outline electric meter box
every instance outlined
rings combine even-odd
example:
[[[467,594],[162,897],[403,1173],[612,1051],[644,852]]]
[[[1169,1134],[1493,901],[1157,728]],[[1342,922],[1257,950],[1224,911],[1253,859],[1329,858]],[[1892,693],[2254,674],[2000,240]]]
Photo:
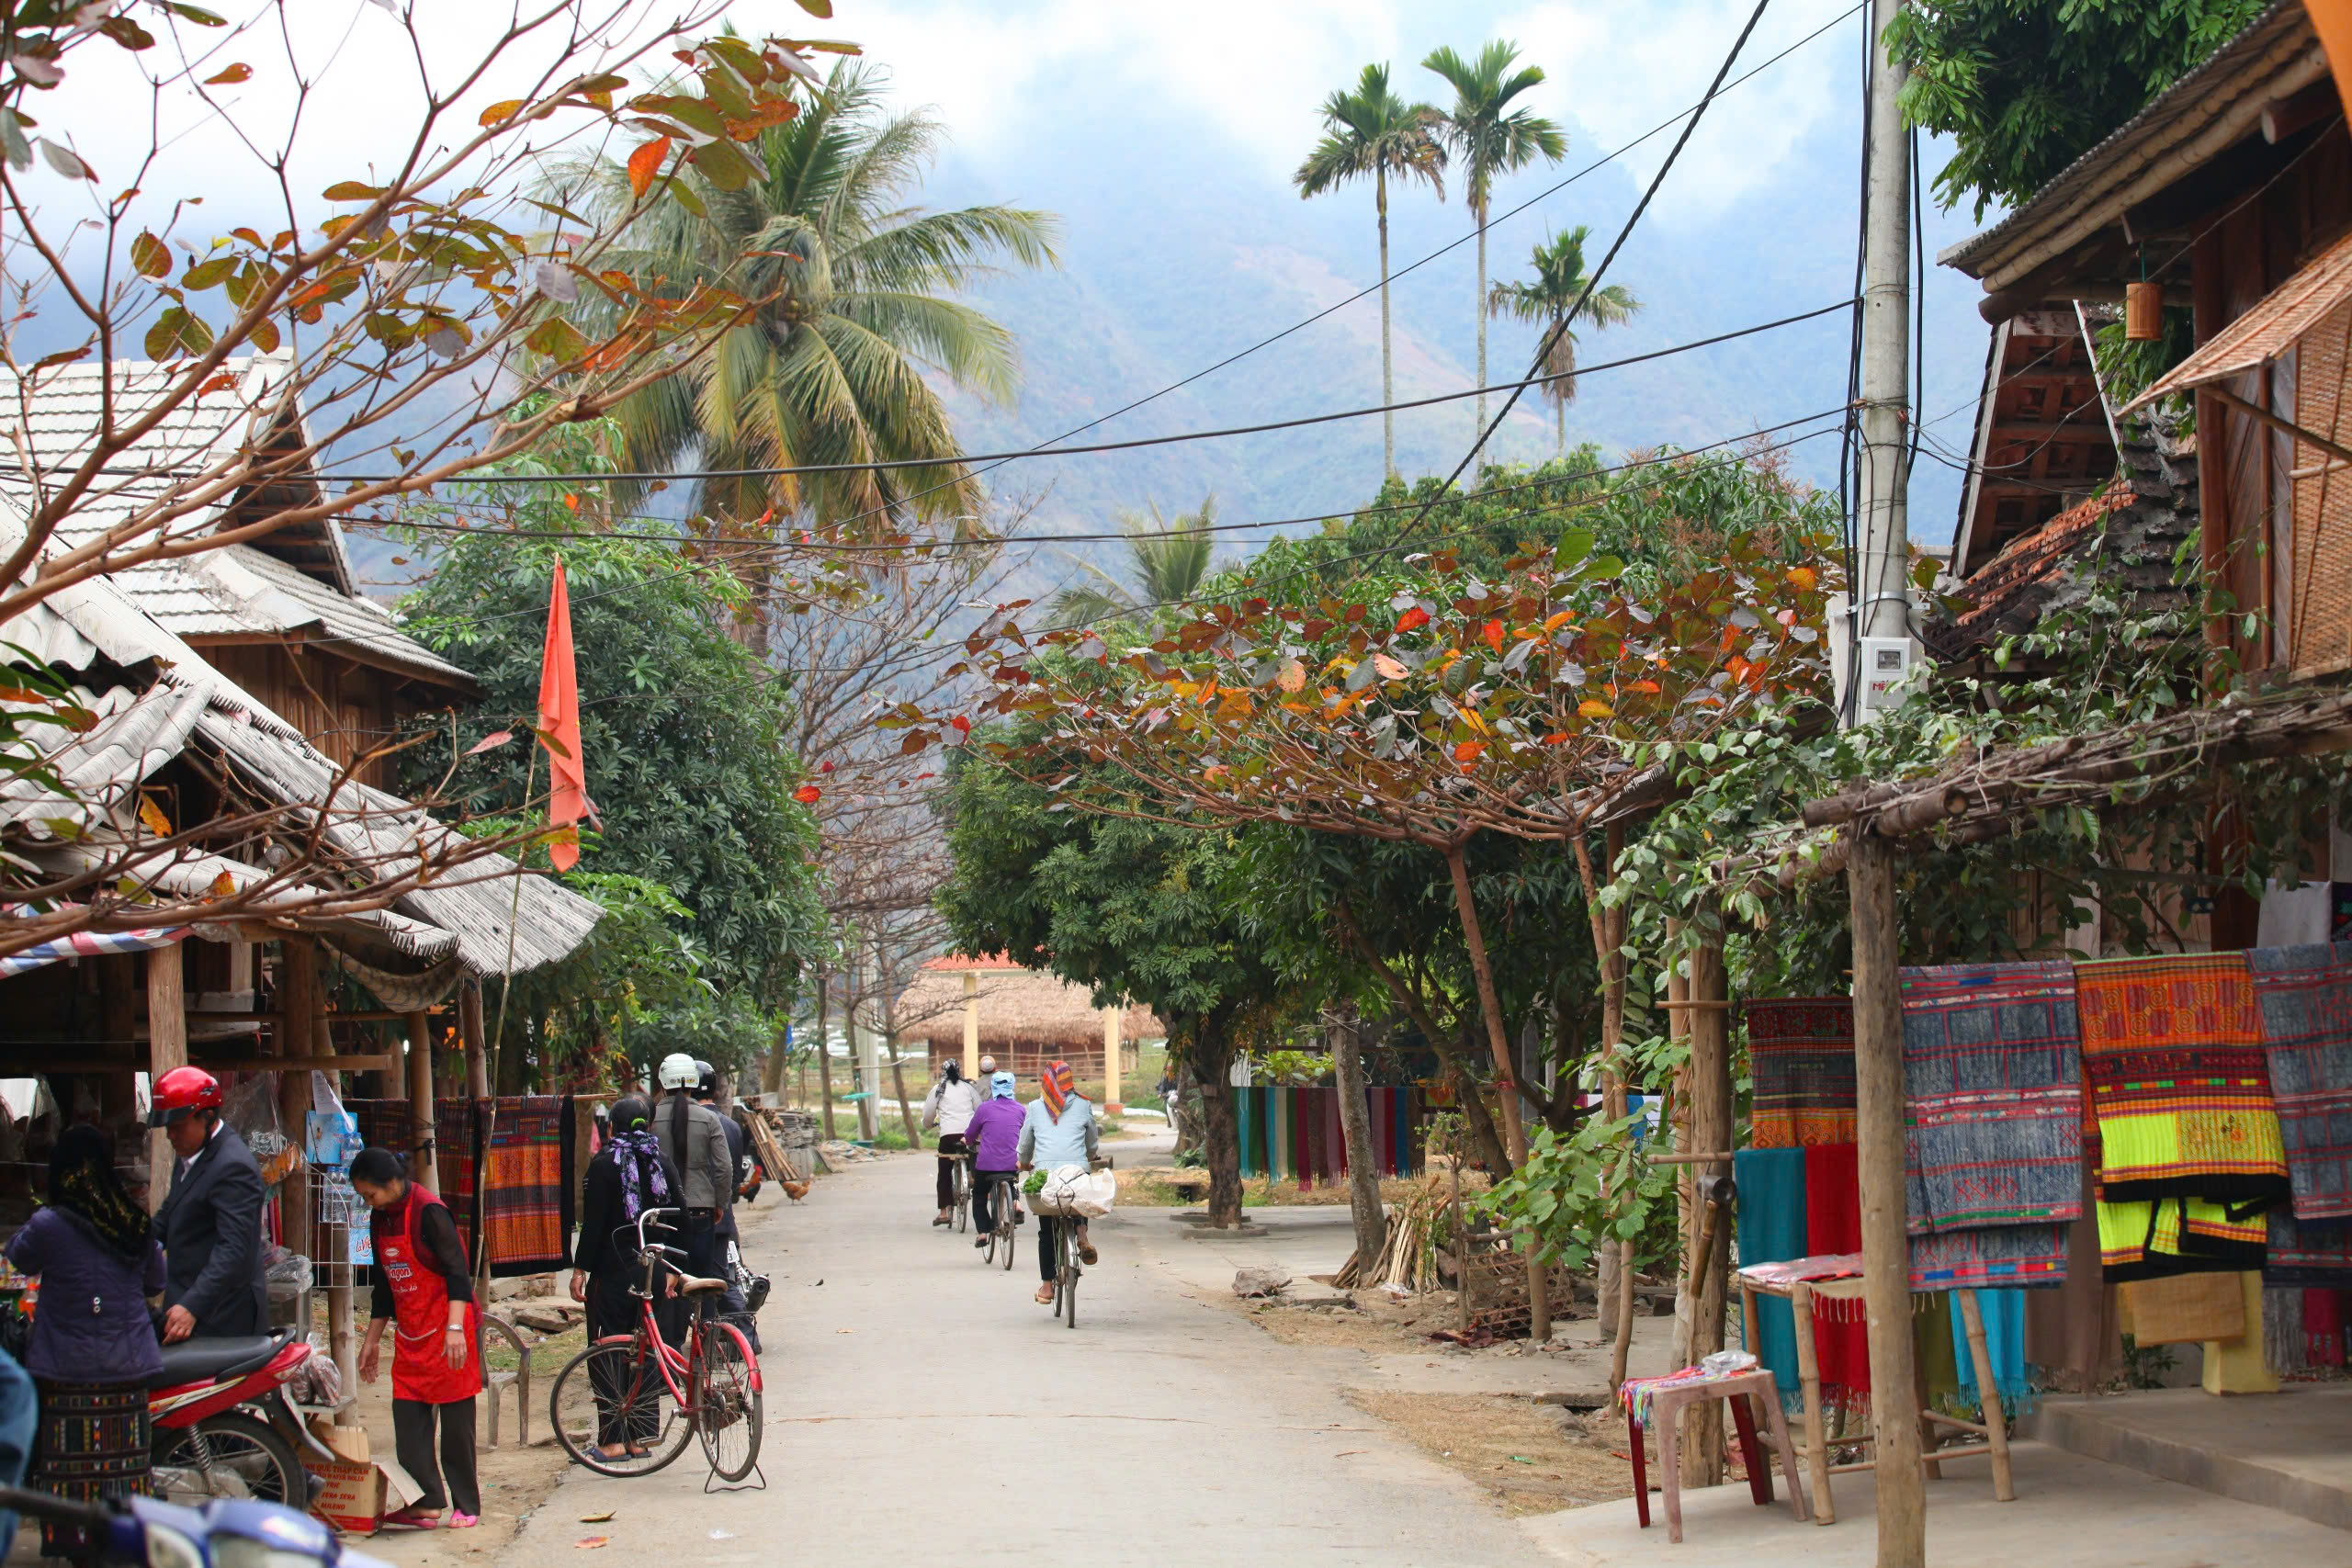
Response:
[[[1858,706],[1865,713],[1885,711],[1901,705],[1901,688],[1911,673],[1919,646],[1910,637],[1865,637],[1858,639],[1857,652],[1862,677]]]

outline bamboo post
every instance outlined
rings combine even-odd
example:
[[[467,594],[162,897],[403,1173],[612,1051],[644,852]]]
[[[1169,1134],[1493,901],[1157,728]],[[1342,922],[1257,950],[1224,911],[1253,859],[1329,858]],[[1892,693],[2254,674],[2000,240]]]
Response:
[[[487,1038],[481,983],[478,977],[469,976],[459,983],[459,1023],[466,1066],[466,1094],[469,1100],[485,1100],[491,1096],[487,1054]]]
[[[1107,1116],[1123,1112],[1121,1074],[1121,1008],[1115,1005],[1102,1010],[1102,1030],[1105,1067],[1104,1111]]]
[[[979,1003],[977,973],[967,969],[962,974],[962,991],[964,1001],[962,1053],[962,1071],[967,1080],[977,1082],[978,1072],[979,1041]]]
[[[836,1138],[835,1104],[830,1054],[828,1009],[828,973],[820,967],[818,977],[816,1025],[817,1036],[815,1047],[819,1065],[823,1131],[826,1139],[831,1142]]]
[[[1907,1392],[1913,1388],[1914,1351],[1905,1218],[1905,1114],[1894,848],[1864,821],[1853,827],[1848,861],[1853,971],[1852,989],[1857,1076],[1857,1134],[1866,1313],[1871,1380],[1880,1568],[1925,1568],[1925,1499],[1918,1411]]]
[[[407,1014],[408,1050],[407,1078],[413,1156],[411,1176],[437,1195],[441,1190],[437,1174],[436,1120],[432,1060],[430,1022],[426,1014],[420,1011]]]
[[[146,951],[145,959],[150,1047],[149,1069],[151,1089],[164,1073],[188,1063],[184,962],[181,945],[175,942]],[[176,1159],[162,1129],[154,1129],[146,1134],[149,1170],[148,1207],[151,1213],[159,1208],[168,1192]]]
[[[273,1032],[274,1056],[283,1059],[313,1055],[322,1025],[316,944],[311,937],[289,934],[281,939],[280,979],[282,1021]],[[279,1187],[281,1235],[288,1249],[308,1258],[314,1255],[307,1179],[288,1180]],[[278,1071],[278,1109],[286,1137],[299,1142],[303,1134],[303,1117],[311,1104],[309,1068],[286,1066]]]

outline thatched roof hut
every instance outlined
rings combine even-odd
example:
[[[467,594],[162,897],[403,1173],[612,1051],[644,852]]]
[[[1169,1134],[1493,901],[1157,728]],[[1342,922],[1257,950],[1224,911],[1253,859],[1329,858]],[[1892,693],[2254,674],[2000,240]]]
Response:
[[[1046,973],[1024,968],[1001,956],[973,958],[952,955],[928,961],[897,999],[900,1039],[928,1041],[933,1058],[962,1051],[966,1009],[965,975],[974,976],[979,1022],[979,1049],[1019,1076],[1032,1077],[1048,1061],[1066,1058],[1080,1077],[1100,1076],[1103,1069],[1103,1011],[1093,1007],[1089,991]],[[1167,1029],[1148,1009],[1132,1005],[1121,1013],[1120,1038],[1127,1047],[1143,1039],[1165,1038]]]

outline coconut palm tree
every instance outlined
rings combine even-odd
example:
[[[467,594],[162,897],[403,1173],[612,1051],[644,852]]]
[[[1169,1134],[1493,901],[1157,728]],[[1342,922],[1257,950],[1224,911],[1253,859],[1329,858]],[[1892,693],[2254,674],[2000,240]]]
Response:
[[[1523,107],[1511,109],[1511,101],[1546,79],[1540,66],[1511,70],[1518,52],[1516,43],[1499,39],[1487,42],[1474,61],[1466,61],[1449,46],[1433,51],[1421,63],[1449,82],[1456,96],[1452,108],[1442,112],[1438,132],[1457,167],[1477,234],[1474,312],[1476,318],[1476,385],[1488,385],[1487,333],[1487,224],[1494,182],[1498,176],[1518,171],[1541,159],[1556,164],[1567,152],[1567,137],[1555,123]],[[1487,400],[1482,392],[1476,403],[1475,440],[1487,428]]]
[[[1056,265],[1057,217],[999,204],[933,212],[910,204],[946,134],[930,112],[888,113],[880,100],[884,73],[862,62],[842,61],[797,118],[763,131],[748,146],[764,173],[737,191],[719,188],[689,165],[679,170],[680,199],[659,202],[631,223],[597,269],[623,271],[641,288],[673,298],[707,284],[763,303],[690,367],[628,398],[615,411],[625,435],[624,470],[658,472],[684,463],[713,469],[936,458],[921,468],[695,480],[690,501],[698,514],[741,525],[770,513],[823,525],[886,512],[899,522],[967,517],[980,499],[933,377],[1001,403],[1012,399],[1019,380],[1017,347],[1009,330],[954,295],[1002,263],[1032,268]],[[550,182],[549,201],[620,212],[633,206],[628,172],[611,159],[561,166]],[[591,327],[614,306],[584,288],[571,309]]]
[[[1542,373],[1556,378],[1545,381],[1543,390],[1555,407],[1560,457],[1566,454],[1565,410],[1576,397],[1576,334],[1566,328],[1570,314],[1590,286],[1583,254],[1589,226],[1579,225],[1536,246],[1532,258],[1536,276],[1530,282],[1497,282],[1488,293],[1488,313],[1539,324],[1548,335]],[[1593,291],[1579,318],[1597,329],[1623,324],[1643,306],[1623,286],[1611,285]]]
[[[1209,575],[1215,550],[1215,496],[1207,493],[1196,512],[1168,519],[1154,502],[1147,502],[1148,515],[1123,511],[1117,517],[1125,540],[1129,570],[1127,582],[1082,559],[1078,564],[1092,580],[1059,589],[1048,605],[1049,625],[1066,626],[1131,617],[1193,597]]]
[[[1383,393],[1383,404],[1395,403],[1389,277],[1388,181],[1392,174],[1401,181],[1425,180],[1443,200],[1442,169],[1446,155],[1434,132],[1439,113],[1428,104],[1407,104],[1391,90],[1386,64],[1365,65],[1355,89],[1334,91],[1322,106],[1326,133],[1293,175],[1303,199],[1325,194],[1343,184],[1369,175],[1374,184],[1379,242]],[[1384,474],[1395,477],[1394,413],[1384,412]]]

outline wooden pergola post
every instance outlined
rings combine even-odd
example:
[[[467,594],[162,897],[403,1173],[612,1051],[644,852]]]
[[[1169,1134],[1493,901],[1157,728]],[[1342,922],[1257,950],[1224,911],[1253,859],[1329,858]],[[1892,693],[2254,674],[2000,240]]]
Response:
[[[427,1014],[418,1010],[406,1015],[408,1051],[406,1077],[409,1101],[413,1156],[411,1177],[437,1195],[440,1191],[435,1147],[436,1112],[432,1058],[431,1023]]]
[[[183,952],[179,942],[148,950],[144,955],[148,1002],[150,1054],[148,1067],[151,1089],[163,1075],[188,1062]],[[167,1196],[176,1160],[164,1131],[156,1128],[146,1134],[150,1176],[147,1206],[152,1214]]]
[[[1734,1138],[1734,1097],[1729,1035],[1730,1018],[1722,927],[1711,922],[1687,952],[1686,1014],[1690,1057],[1685,1102],[1691,1153],[1729,1151]],[[1703,1281],[1690,1303],[1689,1365],[1724,1348],[1724,1326],[1729,1291],[1731,1225],[1727,1213],[1713,1215]],[[1701,1402],[1692,1407],[1684,1447],[1695,1484],[1717,1484],[1723,1480],[1722,1402]],[[1700,1164],[1688,1168],[1696,1190],[1689,1233],[1694,1267],[1697,1235],[1707,1226],[1707,1191],[1717,1179],[1730,1175],[1727,1164]]]
[[[1123,1111],[1121,1077],[1121,1030],[1122,1008],[1114,1006],[1102,1010],[1105,1069],[1104,1112],[1115,1116]]]
[[[460,1033],[466,1066],[466,1092],[469,1099],[481,1100],[491,1098],[487,1038],[480,978],[469,976],[460,982],[458,996]]]
[[[322,1026],[315,942],[308,936],[288,934],[281,938],[280,1020],[274,1032],[274,1056],[296,1062],[313,1054]],[[282,1239],[288,1249],[308,1258],[312,1256],[311,1212],[306,1180],[288,1179],[279,1189]],[[308,1066],[284,1066],[278,1070],[278,1108],[286,1136],[299,1143],[304,1135],[303,1117],[311,1103]]]
[[[963,1014],[962,1069],[967,1079],[977,1081],[978,1073],[979,1040],[979,1006],[977,973],[967,968],[962,974]]]
[[[1905,1092],[1894,875],[1895,847],[1865,818],[1852,825],[1848,863],[1852,947],[1858,1161],[1874,1447],[1879,1568],[1926,1568],[1923,1451],[1915,1380],[1905,1207]],[[1987,1402],[1997,1419],[1996,1401]]]

